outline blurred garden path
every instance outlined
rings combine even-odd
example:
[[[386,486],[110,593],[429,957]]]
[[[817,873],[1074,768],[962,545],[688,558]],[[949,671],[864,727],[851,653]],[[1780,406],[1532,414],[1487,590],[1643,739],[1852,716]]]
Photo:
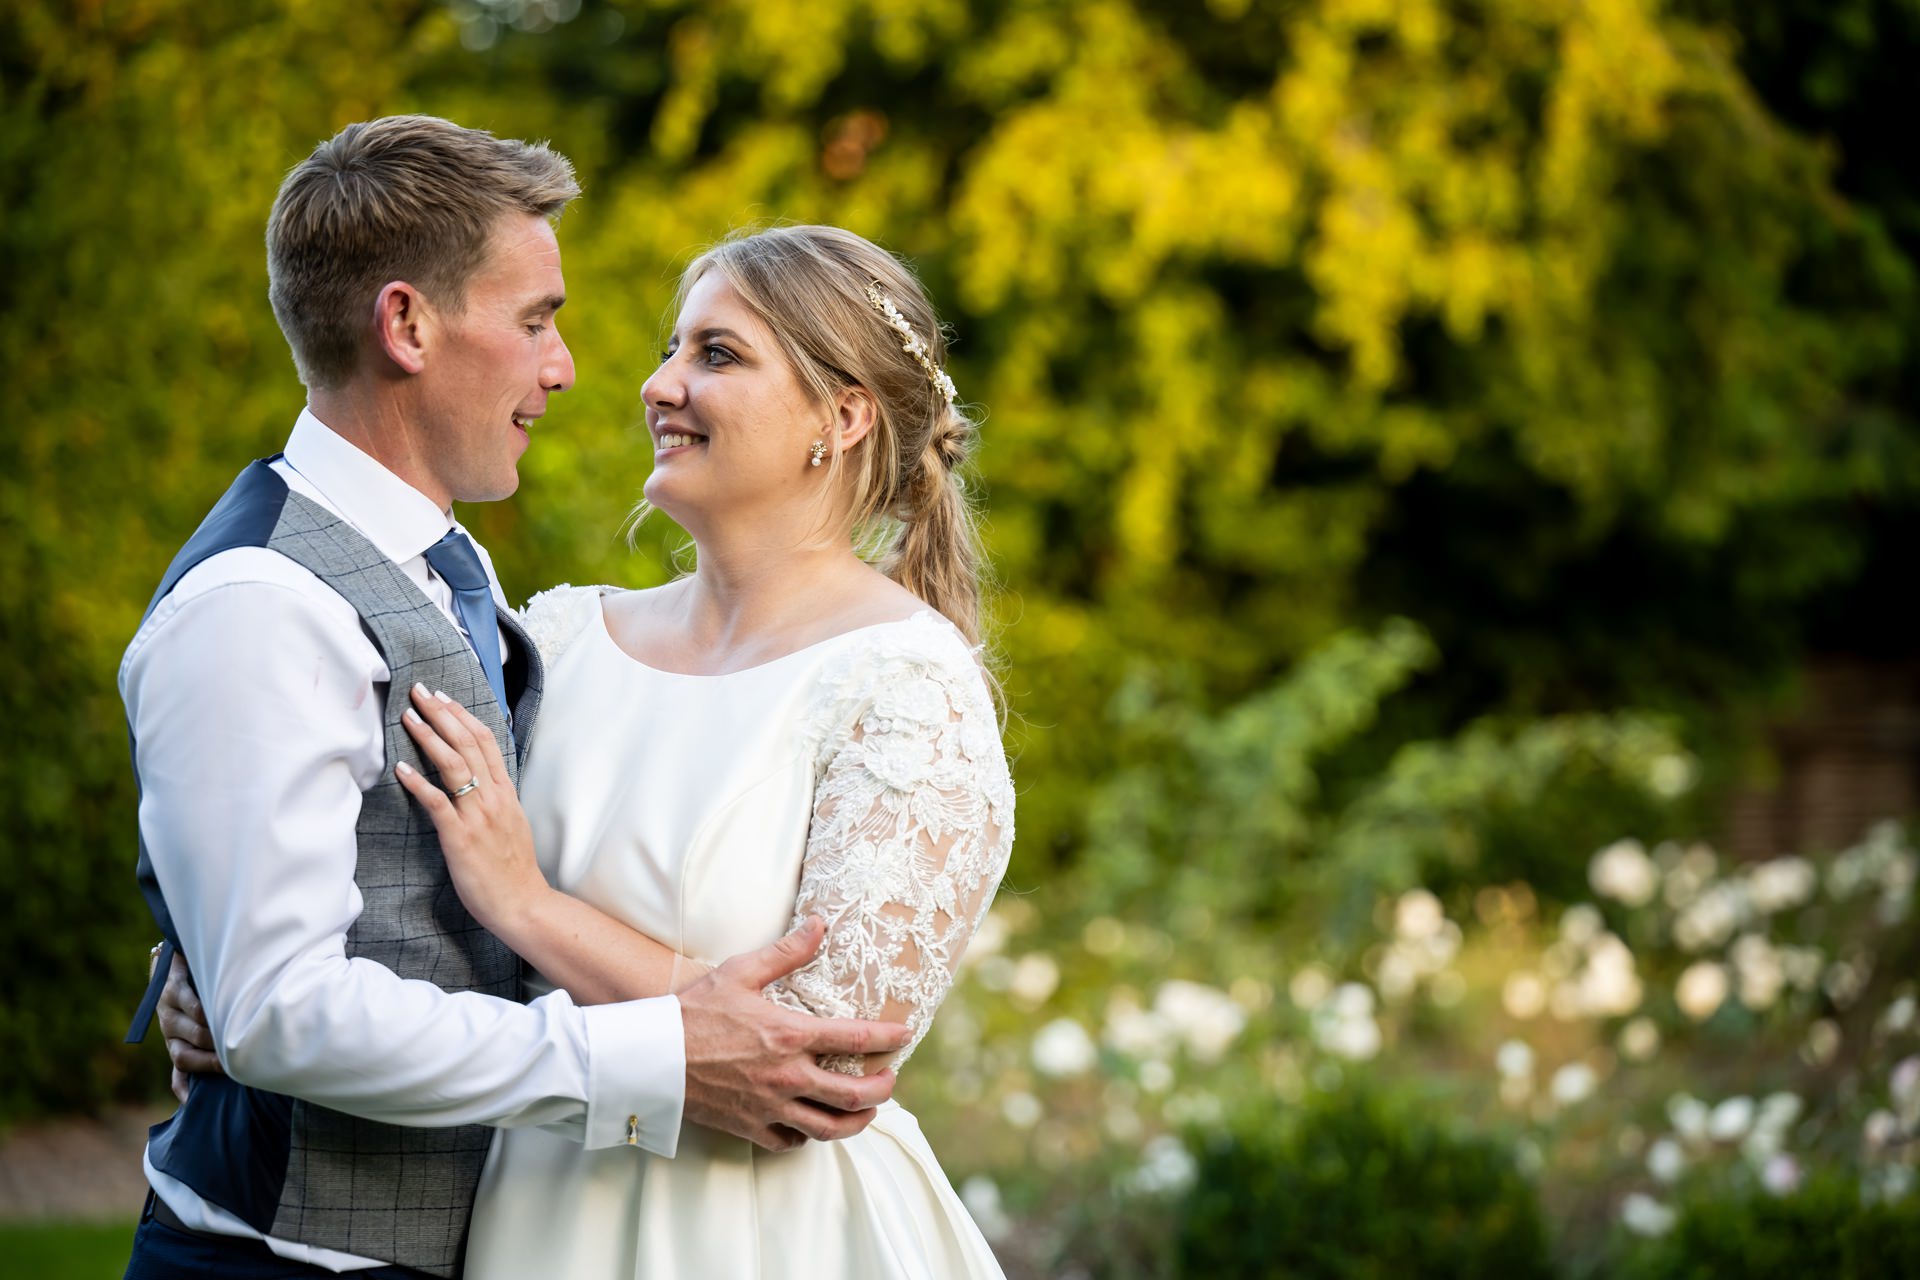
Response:
[[[0,1221],[50,1219],[69,1221],[135,1219],[145,1198],[146,1184],[141,1166],[141,1154],[148,1127],[164,1116],[165,1109],[148,1107],[119,1109],[98,1117],[74,1118],[22,1125],[0,1135]]]

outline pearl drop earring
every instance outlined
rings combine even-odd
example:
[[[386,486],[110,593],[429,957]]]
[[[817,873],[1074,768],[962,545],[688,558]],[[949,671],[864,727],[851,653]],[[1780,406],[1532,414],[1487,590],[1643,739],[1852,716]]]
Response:
[[[826,452],[826,446],[823,440],[815,440],[809,448],[810,460],[810,466],[817,467],[822,465]]]

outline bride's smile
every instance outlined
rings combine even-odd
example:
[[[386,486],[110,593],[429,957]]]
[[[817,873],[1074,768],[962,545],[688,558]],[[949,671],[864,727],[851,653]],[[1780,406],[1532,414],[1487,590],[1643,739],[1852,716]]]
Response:
[[[694,434],[661,428],[656,435],[656,455],[675,449],[690,447],[705,443],[705,437]]]

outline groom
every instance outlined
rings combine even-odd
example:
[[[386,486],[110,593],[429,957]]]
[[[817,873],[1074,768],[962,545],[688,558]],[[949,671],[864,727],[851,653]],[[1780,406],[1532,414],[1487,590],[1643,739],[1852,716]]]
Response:
[[[288,174],[267,225],[271,301],[309,396],[281,455],[248,466],[169,567],[120,668],[140,791],[140,884],[166,939],[132,1036],[143,1034],[175,950],[188,959],[227,1074],[199,1076],[175,1117],[154,1128],[144,1161],[152,1189],[127,1276],[456,1276],[491,1126],[544,1125],[596,1149],[627,1144],[671,1157],[684,1119],[777,1148],[857,1133],[892,1089],[890,1074],[856,1080],[817,1068],[815,1055],[893,1051],[906,1028],[795,1016],[760,998],[760,987],[809,959],[820,935],[817,922],[755,955],[734,958],[677,996],[582,1009],[562,992],[517,1004],[521,962],[460,907],[428,820],[392,777],[394,763],[422,764],[400,722],[414,684],[449,692],[492,728],[514,777],[537,725],[540,660],[503,598],[487,556],[450,515],[452,503],[507,498],[534,425],[575,373],[554,319],[566,296],[552,223],[578,190],[568,161],[549,150],[421,116],[350,125]]]

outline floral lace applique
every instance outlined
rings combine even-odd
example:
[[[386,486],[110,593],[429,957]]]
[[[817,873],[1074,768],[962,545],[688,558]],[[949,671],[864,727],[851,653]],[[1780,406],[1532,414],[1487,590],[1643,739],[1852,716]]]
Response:
[[[819,913],[829,929],[815,960],[767,988],[768,997],[784,1007],[821,1016],[897,1020],[911,1028],[913,1038],[888,1064],[897,1069],[911,1054],[951,986],[959,957],[984,915],[1007,868],[1013,837],[1014,795],[992,703],[971,651],[945,620],[925,612],[901,625],[877,628],[830,664],[817,685],[807,731],[816,762],[815,802],[793,922]],[[860,1057],[826,1059],[823,1065],[852,1075],[865,1070]]]
[[[532,597],[521,612],[520,621],[539,652],[544,664],[551,667],[591,623],[597,622],[600,615],[600,598],[615,588],[603,586],[574,587],[569,584],[559,584]]]

